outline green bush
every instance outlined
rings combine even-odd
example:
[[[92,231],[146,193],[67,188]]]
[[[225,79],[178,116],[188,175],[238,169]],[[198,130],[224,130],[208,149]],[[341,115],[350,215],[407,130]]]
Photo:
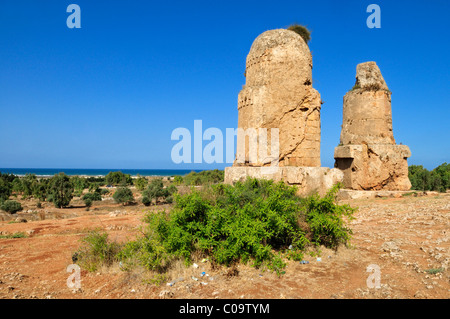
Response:
[[[84,201],[86,208],[86,209],[88,212],[91,206],[92,206],[93,202],[92,200],[88,198],[89,199],[85,199]]]
[[[2,178],[0,178],[0,199],[6,200],[10,197],[12,190],[12,185],[7,181]]]
[[[2,202],[0,206],[0,210],[1,209],[9,213],[14,214],[23,209],[20,203],[16,201],[12,200],[7,200],[3,202]]]
[[[106,184],[106,178],[104,177],[88,177],[84,179],[86,180],[88,184],[96,184],[98,186],[105,186]]]
[[[336,248],[341,244],[346,244],[350,240],[352,232],[350,228],[346,227],[344,217],[351,221],[353,218],[354,209],[347,205],[336,205],[335,202],[336,195],[339,188],[336,186],[329,191],[325,197],[321,198],[317,195],[310,196],[304,200],[305,219],[310,228],[312,236],[312,241],[318,245],[323,245],[330,248]]]
[[[121,185],[121,186],[132,185],[133,181],[130,175],[129,174],[125,174],[120,171],[115,171],[117,172],[110,172],[106,175],[105,180],[107,184],[116,186]]]
[[[310,42],[311,36],[311,32],[304,26],[298,24],[294,24],[290,26],[286,29],[295,32],[301,36],[308,45],[309,40]]]
[[[174,177],[173,181],[175,185],[181,185],[183,182],[183,177],[178,175],[174,176]]]
[[[150,206],[152,201],[146,196],[145,195],[142,199],[142,203],[146,206]]]
[[[168,198],[172,195],[177,192],[177,190],[176,186],[172,185],[166,188],[164,186],[162,179],[153,179],[142,194],[144,199],[145,198],[149,200],[150,200],[150,205],[153,200],[155,200],[157,204],[159,201],[163,200],[167,201]]]
[[[49,182],[48,197],[49,201],[53,203],[57,208],[63,208],[68,206],[73,197],[74,189],[69,177],[63,173],[59,173],[52,177]]]
[[[83,190],[89,187],[89,183],[86,178],[81,177],[77,176],[73,176],[69,178],[73,186],[75,191],[80,194],[82,194]]]
[[[184,176],[181,180],[177,178],[177,182],[181,183],[182,182],[186,185],[198,186],[199,185],[206,185],[220,183],[224,181],[224,171],[215,169],[216,170],[210,170],[198,172],[198,173],[193,171],[190,173]]]
[[[21,238],[25,238],[28,236],[23,232],[16,232],[16,233],[5,235],[0,235],[0,239],[12,239]]]
[[[113,198],[116,203],[120,203],[124,205],[131,204],[133,201],[134,203],[134,197],[132,192],[129,188],[125,187],[119,187],[116,191],[113,196]]]
[[[335,205],[336,186],[325,198],[314,196],[303,200],[296,196],[296,188],[285,184],[263,180],[249,179],[233,186],[221,184],[210,186],[204,190],[182,195],[175,194],[175,208],[169,213],[163,212],[146,214],[144,221],[147,225],[144,230],[145,237],[127,243],[119,255],[122,261],[129,265],[140,264],[152,270],[164,271],[174,259],[182,258],[189,265],[193,253],[198,252],[209,256],[211,261],[218,264],[230,265],[239,262],[251,262],[256,268],[265,265],[279,275],[285,264],[282,257],[299,260],[303,257],[303,253],[308,245],[325,245],[334,249],[340,244],[347,244],[350,238],[351,230],[345,226],[343,216],[350,218],[354,210],[348,206]],[[301,226],[303,221],[311,224],[307,227]],[[308,241],[307,236],[313,238]]]
[[[94,192],[92,193],[88,193],[84,195],[82,199],[83,201],[90,200],[91,202],[96,201],[101,201],[102,199],[100,192]]]
[[[144,177],[140,177],[134,180],[133,181],[133,182],[137,190],[142,191],[146,188],[148,184],[148,180]]]
[[[109,241],[107,233],[96,230],[90,232],[87,236],[83,238],[81,247],[73,254],[72,259],[84,269],[91,271],[97,271],[102,266],[111,266],[114,262],[118,260],[118,255],[121,250],[121,245],[116,242]]]
[[[40,181],[36,181],[33,185],[32,189],[32,193],[33,197],[41,201],[45,201],[47,197],[47,190],[48,186],[45,179],[44,179]]]

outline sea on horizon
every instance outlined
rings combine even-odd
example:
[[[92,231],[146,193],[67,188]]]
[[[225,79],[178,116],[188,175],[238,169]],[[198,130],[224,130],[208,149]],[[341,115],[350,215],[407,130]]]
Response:
[[[200,172],[204,170],[175,169],[68,169],[46,168],[0,168],[1,173],[13,174],[19,176],[24,176],[27,174],[34,174],[39,177],[49,177],[62,172],[69,176],[86,176],[99,177],[106,176],[109,172],[120,171],[125,174],[128,174],[132,176],[172,176],[179,175],[183,176],[193,171]]]

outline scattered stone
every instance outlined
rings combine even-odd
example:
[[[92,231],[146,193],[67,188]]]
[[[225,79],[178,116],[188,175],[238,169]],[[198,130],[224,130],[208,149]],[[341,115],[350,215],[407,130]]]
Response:
[[[28,231],[27,229],[26,234],[30,236],[34,234],[35,232],[35,230],[33,229],[29,230]]]
[[[159,295],[160,299],[169,299],[174,297],[174,293],[168,290],[165,290],[161,291]]]

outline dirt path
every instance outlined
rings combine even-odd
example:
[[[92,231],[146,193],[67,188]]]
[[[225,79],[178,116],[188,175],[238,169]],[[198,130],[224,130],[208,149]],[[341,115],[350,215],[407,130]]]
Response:
[[[149,278],[137,271],[130,273],[123,272],[116,266],[93,273],[81,270],[82,288],[75,290],[67,288],[67,280],[70,274],[65,270],[72,263],[71,256],[80,244],[80,240],[90,229],[101,228],[108,231],[111,239],[122,241],[137,235],[144,207],[123,208],[113,204],[88,212],[83,209],[69,209],[66,216],[56,214],[52,215],[55,219],[38,220],[19,223],[0,222],[0,234],[28,233],[26,238],[0,239],[0,298],[174,298],[202,299],[227,298],[265,298],[269,299],[298,298],[450,298],[449,264],[450,194],[435,196],[345,201],[359,208],[351,227],[354,233],[351,248],[341,248],[336,252],[323,249],[320,262],[316,257],[306,256],[307,264],[288,262],[285,275],[279,278],[274,274],[242,265],[235,269],[212,269],[208,262],[197,261],[199,268],[185,268],[181,265],[169,273],[172,279],[184,278],[172,286],[149,283]],[[380,288],[369,288],[367,282],[370,274],[366,269],[370,264],[378,265],[380,272]],[[207,275],[201,277],[203,270]]]

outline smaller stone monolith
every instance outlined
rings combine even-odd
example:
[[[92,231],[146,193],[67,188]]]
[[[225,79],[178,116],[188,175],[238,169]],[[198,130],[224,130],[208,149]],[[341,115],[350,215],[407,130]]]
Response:
[[[368,62],[357,65],[356,83],[353,89],[344,96],[343,117],[343,122],[340,140],[340,145],[335,150],[334,156],[335,160],[335,167],[341,169],[344,173],[344,184],[345,188],[357,190],[409,190],[411,186],[408,176],[408,168],[407,159],[411,154],[407,145],[396,145],[393,134],[391,103],[391,93],[378,67],[375,62]]]

